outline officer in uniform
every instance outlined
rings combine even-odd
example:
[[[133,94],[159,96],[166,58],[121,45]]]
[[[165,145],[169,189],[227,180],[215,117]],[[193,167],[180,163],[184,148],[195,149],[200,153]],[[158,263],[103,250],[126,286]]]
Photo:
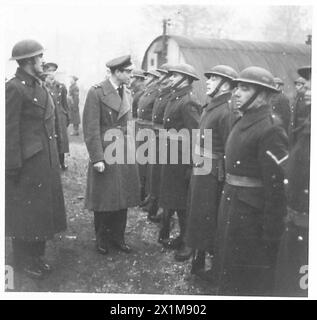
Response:
[[[137,104],[137,112],[136,129],[136,133],[140,129],[148,128],[152,129],[152,113],[153,105],[158,93],[158,81],[162,75],[158,71],[154,70],[151,70],[144,73],[147,76],[147,80],[145,84],[146,87],[144,91],[141,95]],[[149,189],[148,180],[149,176],[148,169],[148,163],[144,164],[139,164],[139,169],[141,185],[141,196],[142,204],[141,202],[140,207],[146,206],[150,200],[150,196],[148,190]],[[136,142],[137,148],[141,142]]]
[[[132,107],[132,112],[133,118],[137,118],[137,108],[138,102],[142,94],[144,93],[146,76],[145,75],[145,71],[141,69],[133,69],[131,79],[132,77],[132,80],[130,86],[131,93],[133,98]]]
[[[309,210],[309,194],[310,172],[310,134],[311,120],[309,114],[298,131],[298,137],[296,143],[291,150],[286,168],[287,182],[288,207],[287,224],[281,242],[278,259],[276,277],[276,287],[275,294],[279,296],[308,296],[307,278],[308,272],[308,244]],[[300,76],[306,79],[305,86],[305,95],[304,99],[306,106],[310,108],[311,102],[311,89],[310,85],[311,77],[311,67],[307,66],[297,69]]]
[[[299,130],[300,131],[303,124],[308,117],[310,117],[311,108],[310,104],[306,104],[304,99],[305,95],[306,87],[306,81],[303,77],[299,77],[295,82],[296,91],[297,91],[291,112],[291,118],[289,130],[289,138],[291,147],[296,144]]]
[[[230,295],[269,295],[273,294],[274,272],[278,247],[284,225],[283,220],[286,213],[286,201],[283,182],[284,178],[283,171],[266,153],[270,152],[281,160],[287,153],[287,135],[275,116],[273,117],[269,103],[271,94],[278,91],[274,85],[273,77],[269,71],[259,67],[248,67],[241,72],[236,80],[237,88],[235,92],[236,102],[243,115],[235,124],[227,140],[225,151],[225,162],[226,180],[219,209],[215,245],[214,272],[219,294]]]
[[[211,99],[209,103],[205,106],[200,120],[199,127],[201,131],[199,140],[194,148],[194,152],[201,157],[212,161],[211,173],[196,175],[194,171],[191,177],[188,213],[188,224],[186,240],[187,245],[195,250],[192,265],[191,273],[199,275],[204,275],[205,261],[205,251],[213,255],[214,240],[216,229],[218,207],[224,182],[224,152],[225,144],[232,126],[233,118],[233,113],[230,106],[232,95],[232,91],[234,87],[233,80],[237,78],[238,74],[232,67],[224,65],[217,65],[204,74],[207,78],[207,94]],[[212,129],[212,145],[205,145],[204,138],[204,129]]]
[[[127,220],[127,209],[138,205],[140,198],[139,178],[137,164],[126,164],[127,153],[125,153],[124,164],[115,163],[109,164],[104,153],[107,147],[113,142],[105,141],[104,137],[109,129],[119,129],[124,135],[124,148],[129,152],[130,143],[127,143],[128,138],[135,139],[127,136],[127,122],[132,119],[132,100],[131,93],[126,87],[130,82],[132,68],[131,57],[127,55],[111,60],[106,65],[111,71],[110,78],[94,86],[89,90],[84,107],[83,118],[83,128],[84,138],[90,159],[88,170],[86,197],[86,205],[87,209],[94,211],[94,218],[96,237],[96,250],[102,254],[107,254],[110,244],[115,248],[126,253],[131,253],[131,248],[125,242],[124,236]]]
[[[290,102],[288,98],[283,91],[284,82],[280,79],[280,78],[276,77],[274,79],[274,83],[276,88],[278,92],[272,95],[271,102],[270,102],[272,106],[273,115],[279,117],[286,132],[288,132],[291,114]]]
[[[6,158],[5,165],[6,177],[5,210],[6,235],[12,237],[13,255],[15,268],[21,270],[31,277],[42,278],[51,271],[51,266],[44,261],[46,241],[53,238],[54,234],[66,230],[66,218],[63,193],[61,181],[55,131],[54,104],[48,92],[40,79],[43,69],[43,46],[35,40],[22,40],[13,47],[11,60],[16,60],[19,66],[14,77],[6,83]]]
[[[70,102],[69,106],[70,116],[70,122],[73,126],[73,132],[70,134],[73,136],[78,136],[79,134],[79,126],[81,121],[80,117],[79,106],[79,89],[77,84],[78,78],[77,76],[72,76],[71,79],[71,83],[69,88],[69,92],[68,94]]]
[[[192,159],[190,159],[190,163],[186,164],[182,156],[183,148],[182,141],[180,141],[178,134],[169,133],[167,137],[167,164],[162,165],[159,204],[164,210],[163,217],[163,221],[170,221],[166,216],[169,217],[176,211],[177,213],[180,231],[179,236],[163,243],[165,247],[178,250],[175,255],[175,259],[179,261],[183,261],[189,258],[192,252],[185,244],[187,194],[192,165]],[[196,98],[194,99],[192,82],[199,80],[195,70],[191,65],[185,64],[180,64],[173,67],[169,70],[172,74],[171,78],[172,92],[165,110],[163,120],[163,127],[167,130],[174,129],[178,132],[183,129],[189,131],[190,141],[186,141],[186,137],[182,137],[189,148],[190,158],[191,158],[191,138],[193,129],[197,129],[200,116],[201,107]],[[172,152],[171,147],[176,143],[178,147],[178,159],[172,159]],[[163,224],[159,234],[165,233],[161,230],[167,227]]]
[[[47,87],[53,98],[55,104],[56,110],[60,131],[58,137],[58,147],[60,163],[62,170],[66,170],[67,166],[65,163],[65,153],[69,153],[69,142],[68,137],[67,128],[70,122],[69,109],[67,99],[67,91],[66,86],[55,79],[52,81],[47,82]],[[53,76],[58,68],[58,64],[51,62],[44,64],[44,72],[49,73]]]

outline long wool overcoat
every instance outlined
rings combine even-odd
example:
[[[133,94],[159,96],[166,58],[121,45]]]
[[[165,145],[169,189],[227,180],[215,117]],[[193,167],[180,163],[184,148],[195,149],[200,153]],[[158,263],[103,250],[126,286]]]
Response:
[[[89,210],[96,211],[116,211],[138,205],[140,200],[140,184],[137,164],[118,163],[108,164],[104,153],[108,145],[114,143],[111,141],[105,141],[104,137],[107,130],[117,128],[124,136],[124,150],[130,147],[132,143],[127,143],[127,122],[132,119],[131,106],[131,95],[129,90],[124,88],[122,100],[117,91],[108,79],[94,86],[89,90],[84,107],[83,118],[83,128],[84,138],[88,151],[90,159],[88,169],[86,197],[86,206]],[[106,167],[104,173],[99,173],[93,168],[93,164],[100,161],[106,161]],[[130,137],[129,141],[134,140],[134,137]]]
[[[35,78],[28,74],[22,69],[18,68],[15,77],[6,83],[6,161],[5,165],[6,171],[5,207],[6,221],[6,235],[28,240],[44,240],[52,238],[54,234],[66,230],[66,217],[55,134],[54,104],[46,88]]]

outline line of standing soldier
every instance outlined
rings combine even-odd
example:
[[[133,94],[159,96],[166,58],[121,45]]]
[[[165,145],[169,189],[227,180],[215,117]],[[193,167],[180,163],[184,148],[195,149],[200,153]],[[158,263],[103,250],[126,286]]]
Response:
[[[211,102],[201,108],[192,94],[192,82],[198,79],[194,69],[188,65],[171,66],[166,64],[158,69],[143,74],[139,69],[133,76],[143,82],[145,75],[157,75],[150,85],[138,92],[134,105],[138,110],[136,123],[141,127],[173,129],[201,129],[200,145],[191,146],[193,152],[212,160],[212,171],[205,175],[194,175],[195,168],[201,165],[192,161],[190,166],[180,163],[163,165],[159,164],[149,165],[142,174],[143,190],[147,187],[148,195],[141,205],[148,212],[150,221],[158,221],[156,214],[158,207],[163,208],[158,241],[168,248],[177,249],[175,259],[182,262],[192,256],[192,273],[212,282],[220,295],[307,295],[307,289],[300,285],[302,274],[300,268],[307,265],[308,237],[309,158],[310,126],[310,66],[299,70],[301,77],[294,82],[302,85],[291,110],[288,98],[280,91],[281,80],[272,76],[267,70],[257,67],[248,67],[239,74],[229,66],[219,65],[206,72],[207,82],[207,93]],[[171,217],[176,210],[178,216],[180,235],[173,239],[169,239]],[[204,129],[212,129],[212,147],[204,144]],[[213,256],[211,269],[205,270],[206,252]],[[179,155],[183,151],[179,143]]]

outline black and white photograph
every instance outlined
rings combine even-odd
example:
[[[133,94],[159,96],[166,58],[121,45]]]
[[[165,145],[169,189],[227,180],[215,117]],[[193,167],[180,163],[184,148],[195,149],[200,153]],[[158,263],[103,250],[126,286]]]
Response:
[[[315,243],[309,242],[311,226],[310,209],[313,201],[311,171],[311,96],[313,25],[314,5],[310,2],[287,2],[149,1],[5,1],[0,4],[2,64],[2,116],[3,176],[5,180],[1,193],[3,260],[6,286],[2,295],[23,293],[26,299],[33,293],[69,293],[74,300],[79,293],[111,295],[116,294],[143,299],[153,296],[159,297],[250,298],[308,298],[313,297],[308,277],[311,266],[310,251],[315,250]]]

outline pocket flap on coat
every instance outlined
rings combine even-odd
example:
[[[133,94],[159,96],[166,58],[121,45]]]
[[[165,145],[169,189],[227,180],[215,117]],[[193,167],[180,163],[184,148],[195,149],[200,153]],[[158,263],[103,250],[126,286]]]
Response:
[[[22,148],[22,155],[24,160],[28,159],[43,149],[43,146],[41,141],[37,141],[30,144],[24,144],[24,146]]]
[[[241,187],[237,194],[239,200],[257,209],[263,209],[264,207],[264,192],[263,188],[257,188]]]

